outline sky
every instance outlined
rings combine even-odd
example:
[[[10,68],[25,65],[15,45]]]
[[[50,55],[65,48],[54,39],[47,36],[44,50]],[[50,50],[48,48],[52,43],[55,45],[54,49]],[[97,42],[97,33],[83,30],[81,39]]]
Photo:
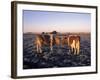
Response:
[[[37,11],[27,10],[23,10],[23,31],[24,33],[29,32],[38,32],[36,33],[45,32],[51,32],[56,30],[58,32],[63,32],[61,33],[66,32],[90,32],[91,30],[91,14],[89,13],[83,13],[63,12],[47,11]]]

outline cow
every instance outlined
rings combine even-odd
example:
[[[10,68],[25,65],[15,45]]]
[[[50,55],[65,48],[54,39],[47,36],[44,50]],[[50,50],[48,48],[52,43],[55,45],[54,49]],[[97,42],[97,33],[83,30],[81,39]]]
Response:
[[[42,53],[42,48],[45,44],[46,45],[50,47],[50,51],[53,51],[53,46],[55,45],[59,46],[58,45],[64,46],[62,45],[68,45],[69,49],[70,47],[69,51],[72,53],[74,53],[74,55],[78,55],[80,51],[80,36],[76,35],[68,35],[61,38],[60,36],[56,35],[54,37],[54,35],[50,33],[51,34],[43,34],[45,35],[40,34],[36,35],[35,44],[36,42],[37,53]]]
[[[51,51],[53,51],[53,45],[60,45],[60,41],[61,41],[59,37],[60,36],[53,36],[53,34],[43,34],[45,35],[40,34],[38,35],[36,35],[35,44],[36,44],[37,52],[38,53],[42,53],[42,47],[45,45],[49,46]]]
[[[64,43],[62,44],[67,44],[68,45],[70,49],[68,50],[72,53],[74,53],[74,55],[78,55],[80,52],[80,36],[76,35],[69,35],[64,37],[62,42]]]

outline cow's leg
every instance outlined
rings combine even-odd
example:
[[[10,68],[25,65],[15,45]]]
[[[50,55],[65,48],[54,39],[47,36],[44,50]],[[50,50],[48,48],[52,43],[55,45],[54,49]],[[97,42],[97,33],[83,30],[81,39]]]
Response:
[[[71,44],[69,51],[71,54],[74,52],[74,49],[72,45]]]
[[[78,54],[77,53],[77,48],[74,48],[74,55]]]
[[[39,43],[39,50],[41,54],[42,52],[42,45],[43,44]]]
[[[42,44],[40,41],[40,40],[37,39],[37,51],[38,53],[42,53],[42,48],[41,50]]]
[[[77,47],[77,55],[79,55],[80,51],[80,44],[78,40],[76,47]]]
[[[52,39],[50,45],[50,50],[53,51],[53,48]]]
[[[74,39],[73,41],[73,52],[75,56],[76,54],[76,43]]]
[[[71,45],[71,53],[73,53],[73,47]]]
[[[71,52],[74,54],[76,54],[75,44],[75,40],[74,39],[71,45]]]
[[[36,48],[38,54],[39,52],[39,41],[37,37],[36,39]]]
[[[72,46],[70,44],[69,49],[69,54],[71,54],[73,50]]]
[[[40,48],[40,53],[42,53],[42,50],[40,46],[39,50]]]
[[[51,47],[51,51],[53,51],[53,48],[51,44],[50,49]]]
[[[36,44],[37,52],[38,54],[39,50],[39,46],[40,45]]]
[[[52,52],[53,50],[53,40],[51,38],[50,48]]]
[[[42,53],[41,47],[38,43],[37,46],[37,53]]]
[[[80,52],[80,47],[78,47],[77,52],[78,56]]]
[[[75,56],[76,54],[76,48],[74,46],[72,49],[72,52]]]
[[[50,34],[50,50],[53,51],[53,36],[54,35]]]

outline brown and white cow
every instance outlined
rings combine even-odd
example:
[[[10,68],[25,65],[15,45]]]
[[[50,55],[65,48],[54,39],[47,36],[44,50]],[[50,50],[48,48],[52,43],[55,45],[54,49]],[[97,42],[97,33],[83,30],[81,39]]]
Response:
[[[70,48],[70,52],[74,53],[74,55],[78,55],[80,52],[80,36],[76,35],[70,35],[64,40],[68,42],[67,43]]]
[[[36,35],[35,43],[36,45],[37,51],[38,53],[42,53],[42,47],[45,45],[49,46],[51,51],[53,51],[53,45],[57,44],[55,45],[60,45],[60,38],[57,36],[54,37],[53,34],[49,34],[43,35],[39,34],[41,35]]]

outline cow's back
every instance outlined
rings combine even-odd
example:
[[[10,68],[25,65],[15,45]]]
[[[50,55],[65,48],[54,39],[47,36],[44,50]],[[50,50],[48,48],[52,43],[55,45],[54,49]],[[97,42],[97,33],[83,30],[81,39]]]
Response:
[[[73,43],[73,40],[75,40],[75,36],[72,36],[72,35],[68,37],[68,43],[69,45]]]
[[[72,35],[68,37],[68,43],[69,45],[73,43],[74,40],[76,44],[79,40],[80,42],[80,36],[76,35]]]

